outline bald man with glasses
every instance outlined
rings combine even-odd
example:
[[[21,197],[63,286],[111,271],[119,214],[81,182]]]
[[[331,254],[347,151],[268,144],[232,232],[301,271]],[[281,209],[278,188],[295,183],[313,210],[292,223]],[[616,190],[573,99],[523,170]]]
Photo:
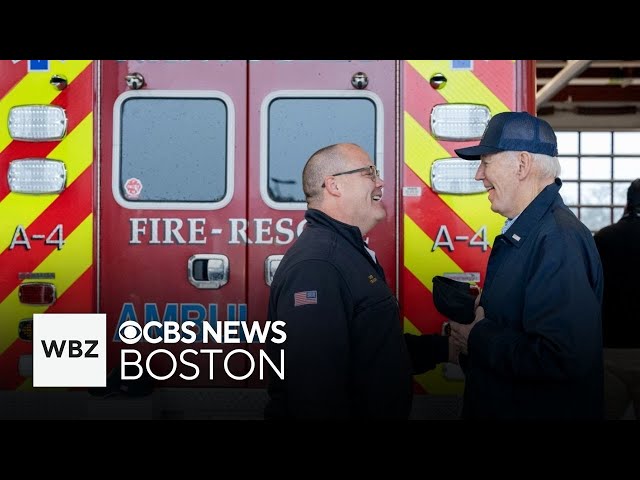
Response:
[[[265,418],[376,418],[405,419],[409,417],[412,401],[412,374],[432,368],[449,358],[449,339],[439,336],[412,336],[406,343],[402,332],[398,302],[386,282],[384,272],[373,251],[365,244],[363,237],[387,215],[382,200],[384,183],[366,151],[354,144],[335,144],[317,151],[308,160],[303,171],[303,188],[308,205],[306,229],[284,256],[271,285],[268,320],[285,322],[286,342],[273,348],[285,350],[284,380],[271,372],[269,384],[269,401],[265,410]]]

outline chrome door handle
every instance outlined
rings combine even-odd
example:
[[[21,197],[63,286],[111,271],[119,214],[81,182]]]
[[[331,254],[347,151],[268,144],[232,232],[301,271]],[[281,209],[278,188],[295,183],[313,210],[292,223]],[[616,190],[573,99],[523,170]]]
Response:
[[[196,254],[189,258],[188,263],[188,277],[191,284],[201,289],[218,289],[227,284],[229,279],[229,259],[225,255],[217,254]]]

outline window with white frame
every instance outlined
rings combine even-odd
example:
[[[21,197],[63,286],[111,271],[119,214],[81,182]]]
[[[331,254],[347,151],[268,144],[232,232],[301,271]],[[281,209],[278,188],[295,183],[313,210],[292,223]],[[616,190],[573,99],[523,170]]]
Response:
[[[584,224],[593,232],[618,221],[621,217],[626,203],[626,193],[631,181],[640,177],[640,132],[622,131],[556,131],[563,186],[560,191],[564,201]]]

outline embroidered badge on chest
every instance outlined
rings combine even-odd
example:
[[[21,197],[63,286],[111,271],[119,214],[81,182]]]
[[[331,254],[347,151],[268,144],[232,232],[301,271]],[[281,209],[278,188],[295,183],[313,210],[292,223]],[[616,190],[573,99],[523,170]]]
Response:
[[[309,305],[318,303],[318,297],[316,289],[311,291],[303,291],[294,293],[294,308],[302,305]]]

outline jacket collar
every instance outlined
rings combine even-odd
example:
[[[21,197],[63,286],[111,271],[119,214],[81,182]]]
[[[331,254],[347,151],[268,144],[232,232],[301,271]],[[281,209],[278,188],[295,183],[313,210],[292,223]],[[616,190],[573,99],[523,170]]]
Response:
[[[377,266],[365,248],[365,245],[361,231],[358,227],[341,222],[331,217],[320,210],[309,208],[305,213],[305,218],[309,226],[314,227],[325,227],[335,232],[343,238],[364,255],[373,265]]]
[[[640,207],[636,207],[636,208],[631,209],[624,214],[621,218],[621,220],[624,219],[636,219],[640,218]]]
[[[525,209],[510,227],[503,236],[508,241],[517,247],[520,247],[533,230],[538,224],[540,220],[543,216],[554,203],[559,202],[563,204],[562,199],[559,195],[559,192],[562,182],[560,178],[555,178],[554,183],[545,187]]]

